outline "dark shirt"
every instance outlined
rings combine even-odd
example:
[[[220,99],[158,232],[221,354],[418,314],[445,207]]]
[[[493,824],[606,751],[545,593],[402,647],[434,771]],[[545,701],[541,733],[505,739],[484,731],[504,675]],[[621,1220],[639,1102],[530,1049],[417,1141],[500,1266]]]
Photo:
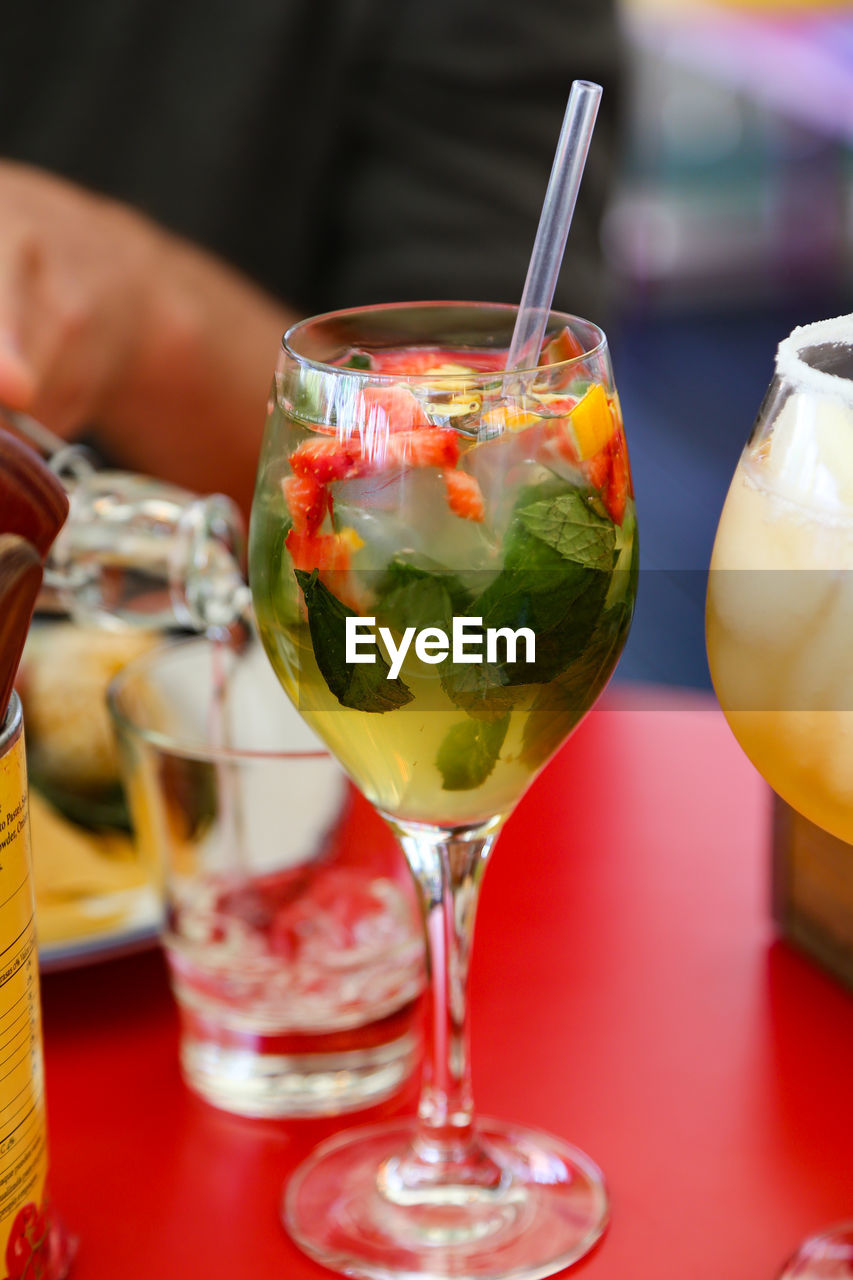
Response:
[[[0,151],[134,204],[175,231],[221,255],[293,307],[308,312],[381,300],[451,297],[518,300],[572,78],[596,79],[606,88],[556,301],[566,309],[600,319],[601,275],[598,224],[614,153],[620,56],[611,0],[69,0],[64,5],[6,0],[0,53]]]

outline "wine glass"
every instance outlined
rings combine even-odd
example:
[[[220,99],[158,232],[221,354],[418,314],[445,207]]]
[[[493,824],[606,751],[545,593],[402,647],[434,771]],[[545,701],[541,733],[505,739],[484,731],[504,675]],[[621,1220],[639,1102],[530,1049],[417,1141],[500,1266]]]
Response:
[[[291,1235],[308,1254],[331,1268],[366,1276],[544,1277],[584,1255],[600,1237],[609,1212],[602,1174],[590,1159],[560,1139],[502,1122],[472,1118],[466,996],[477,894],[486,862],[504,820],[530,782],[594,702],[612,672],[629,628],[636,582],[636,524],[624,437],[605,336],[588,321],[552,313],[540,368],[504,373],[516,307],[459,303],[385,305],[322,316],[295,325],[285,337],[271,397],[250,528],[250,579],[261,638],[285,691],[396,833],[413,873],[425,924],[430,981],[426,1018],[426,1059],[417,1118],[353,1130],[326,1141],[296,1172],[287,1189],[283,1214]]]
[[[853,660],[849,646],[853,621],[853,369],[853,315],[797,328],[779,347],[774,376],[726,498],[713,549],[707,601],[707,648],[713,683],[726,718],[747,755],[781,797],[815,823],[847,841],[853,841]],[[853,1223],[845,1223],[807,1241],[784,1270],[781,1280],[851,1280],[853,1276]]]

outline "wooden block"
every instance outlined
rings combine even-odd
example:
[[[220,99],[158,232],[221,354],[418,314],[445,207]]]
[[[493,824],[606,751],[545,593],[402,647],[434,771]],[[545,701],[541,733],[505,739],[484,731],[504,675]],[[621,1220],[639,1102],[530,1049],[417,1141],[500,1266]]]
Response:
[[[774,917],[784,937],[802,949],[853,989],[853,847],[816,826],[778,798],[774,796],[773,825],[773,861],[772,884]]]

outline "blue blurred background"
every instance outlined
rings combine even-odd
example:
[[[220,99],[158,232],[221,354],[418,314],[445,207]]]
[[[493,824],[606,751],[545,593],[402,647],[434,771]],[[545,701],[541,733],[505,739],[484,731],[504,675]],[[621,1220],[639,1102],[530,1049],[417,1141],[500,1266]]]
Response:
[[[776,345],[794,325],[853,310],[853,8],[850,4],[694,3],[690,0],[623,0],[623,22],[629,53],[627,134],[619,181],[602,231],[616,293],[609,333],[630,447],[640,526],[642,569],[636,621],[618,672],[620,678],[710,688],[703,639],[704,592],[715,527],[732,474],[772,373]]]

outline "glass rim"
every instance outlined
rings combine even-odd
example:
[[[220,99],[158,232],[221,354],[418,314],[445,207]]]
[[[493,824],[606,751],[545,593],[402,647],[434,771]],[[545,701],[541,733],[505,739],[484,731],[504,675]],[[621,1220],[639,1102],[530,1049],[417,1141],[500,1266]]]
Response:
[[[163,659],[175,655],[178,651],[198,646],[207,647],[211,642],[203,637],[191,636],[153,649],[133,659],[111,678],[106,690],[106,702],[114,724],[119,729],[164,753],[181,758],[204,762],[240,765],[256,761],[334,759],[330,751],[321,745],[316,748],[256,748],[219,746],[197,737],[178,739],[166,731],[143,725],[127,714],[120,704],[123,686]],[[286,693],[281,689],[281,697],[287,698]]]
[[[297,351],[293,345],[293,338],[313,324],[382,313],[423,311],[441,307],[451,309],[499,313],[506,317],[517,314],[518,304],[456,300],[433,300],[426,301],[408,301],[368,304],[320,313],[297,320],[282,335],[280,351],[302,368],[369,381],[439,385],[444,381],[458,383],[463,376],[459,371],[433,372],[417,374],[383,373],[367,369],[349,368],[320,361]],[[576,314],[550,309],[548,321],[578,322],[592,330],[597,336],[596,342],[581,354],[548,364],[538,364],[516,370],[475,370],[463,377],[469,384],[492,383],[499,379],[526,377],[534,374],[543,375],[558,369],[571,369],[607,350],[608,341],[603,329],[593,321]]]
[[[795,327],[778,345],[775,361],[775,373],[794,389],[841,398],[849,403],[853,400],[853,377],[819,368],[809,362],[804,353],[812,346],[838,345],[853,348],[853,313]]]

